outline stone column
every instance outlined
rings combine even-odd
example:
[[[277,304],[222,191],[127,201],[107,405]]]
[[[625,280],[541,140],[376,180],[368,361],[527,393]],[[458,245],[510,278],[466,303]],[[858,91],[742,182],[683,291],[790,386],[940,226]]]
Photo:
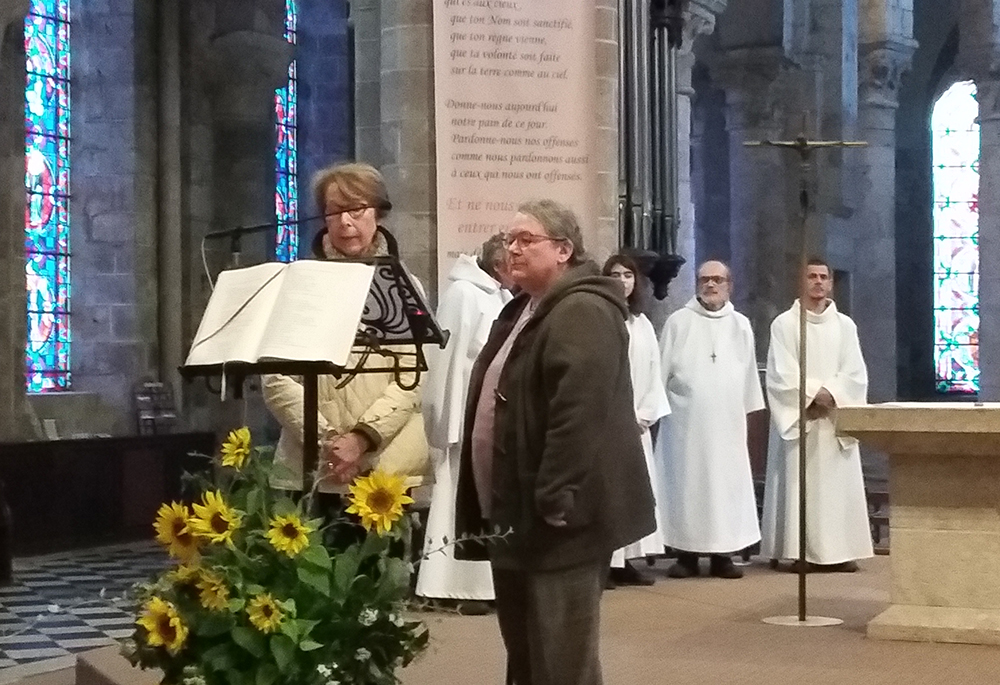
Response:
[[[961,72],[974,78],[977,86],[981,142],[980,161],[979,216],[979,302],[980,322],[979,337],[980,399],[986,401],[1000,401],[1000,77],[1000,40],[995,29],[1000,20],[1000,0],[963,0],[959,14],[961,39],[958,66]]]
[[[780,47],[744,48],[727,51],[713,69],[713,77],[726,91],[726,127],[729,135],[730,185],[730,243],[731,265],[734,282],[733,304],[752,320],[759,359],[766,353],[771,319],[788,307],[795,296],[800,244],[797,192],[798,171],[795,156],[775,148],[747,148],[745,141],[782,139],[786,134],[787,106],[794,106],[794,80]]]
[[[274,119],[274,91],[285,83],[293,49],[283,37],[285,12],[283,0],[216,0],[216,32],[209,45],[211,90],[214,136],[214,196],[216,229],[272,222],[274,214],[274,150],[276,138]]]
[[[595,63],[597,87],[596,92],[596,130],[593,150],[596,158],[607,161],[607,165],[597,171],[597,217],[593,223],[584,221],[584,239],[585,247],[597,261],[603,259],[618,251],[620,230],[618,223],[618,129],[619,125],[618,78],[618,0],[596,0],[595,7],[596,58]]]
[[[979,274],[980,328],[979,332],[980,400],[993,402],[1000,401],[1000,80],[995,77],[976,78],[980,110],[980,132],[981,136],[979,210]]]
[[[696,263],[695,224],[696,220],[691,175],[692,123],[692,102],[695,93],[692,83],[692,72],[695,64],[694,45],[699,36],[711,34],[714,30],[716,16],[726,9],[727,0],[692,0],[686,11],[682,46],[677,59],[678,135],[676,150],[678,168],[680,221],[678,232],[677,253],[688,260],[670,285],[669,292],[660,313],[665,316],[683,306],[695,293]]]
[[[436,167],[435,156],[432,4],[422,0],[385,0],[380,7],[381,26],[380,81],[381,146],[382,152],[381,166],[394,207],[388,223],[399,241],[401,259],[425,285],[437,283],[436,244]]]
[[[853,298],[851,315],[857,324],[869,372],[869,400],[875,403],[896,399],[897,363],[895,293],[896,115],[899,103],[899,87],[902,76],[909,65],[917,44],[912,40],[912,11],[891,0],[865,0],[862,4],[859,68],[859,137],[868,142],[868,147],[851,153],[858,164],[859,203],[853,221],[855,226],[854,263],[851,287],[857,296]]]
[[[32,436],[25,393],[26,294],[25,288],[24,233],[25,200],[24,181],[24,91],[25,57],[23,47],[23,21],[28,8],[27,0],[0,0],[0,406],[12,409],[0,411],[0,441],[24,439]]]
[[[381,114],[381,15],[380,10],[383,0],[351,0],[350,5],[350,16],[353,27],[354,51],[354,94],[355,156],[357,160],[364,161],[379,167],[382,161]],[[426,11],[430,12],[430,2]]]

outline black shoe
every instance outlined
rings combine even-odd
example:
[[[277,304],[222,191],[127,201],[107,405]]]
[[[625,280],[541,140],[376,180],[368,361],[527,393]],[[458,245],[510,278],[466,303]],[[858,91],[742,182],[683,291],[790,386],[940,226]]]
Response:
[[[710,575],[714,577],[728,579],[740,579],[744,575],[742,570],[736,568],[730,556],[726,555],[711,555],[710,560]]]
[[[856,561],[848,561],[835,564],[816,565],[818,571],[826,573],[853,573],[858,571],[859,567]]]
[[[649,586],[655,584],[655,579],[642,572],[626,560],[624,568],[611,568],[609,578],[617,585]]]
[[[682,552],[677,554],[677,560],[668,570],[668,576],[672,578],[681,579],[699,576],[698,556],[695,554]]]
[[[459,600],[456,604],[456,610],[460,615],[469,616],[478,616],[487,615],[494,612],[488,601],[472,600]]]

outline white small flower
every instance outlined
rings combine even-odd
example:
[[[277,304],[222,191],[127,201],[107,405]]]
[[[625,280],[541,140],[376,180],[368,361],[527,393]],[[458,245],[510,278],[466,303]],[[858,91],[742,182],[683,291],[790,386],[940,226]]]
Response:
[[[355,654],[355,659],[360,662],[364,662],[370,659],[371,656],[371,652],[365,648],[358,648]]]
[[[374,609],[370,608],[366,608],[361,611],[358,620],[363,627],[368,627],[374,624],[378,617],[378,612]]]
[[[328,677],[332,675],[332,669],[328,666],[324,664],[318,664],[316,668],[317,672],[324,677]]]
[[[389,620],[397,627],[403,627],[406,621],[400,616],[392,612],[389,616]]]

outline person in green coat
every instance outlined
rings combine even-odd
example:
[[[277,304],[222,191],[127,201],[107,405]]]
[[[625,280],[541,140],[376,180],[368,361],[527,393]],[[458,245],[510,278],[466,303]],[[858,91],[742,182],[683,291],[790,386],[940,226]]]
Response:
[[[628,354],[627,305],[621,286],[586,259],[579,223],[572,211],[549,199],[522,203],[506,236],[511,276],[522,292],[503,309],[473,368],[469,390],[456,505],[457,533],[469,535],[497,530],[507,533],[484,544],[463,542],[455,556],[475,559],[487,553],[492,565],[498,620],[507,651],[507,682],[517,685],[600,685],[599,604],[612,552],[651,533],[655,528],[653,496],[635,418]]]

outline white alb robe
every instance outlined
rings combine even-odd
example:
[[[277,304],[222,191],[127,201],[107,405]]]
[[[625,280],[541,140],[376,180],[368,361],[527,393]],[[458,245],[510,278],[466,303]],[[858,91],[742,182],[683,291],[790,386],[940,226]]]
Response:
[[[662,382],[657,339],[651,323],[644,314],[630,316],[626,322],[629,338],[629,358],[636,418],[641,428],[641,440],[651,483],[657,483],[657,473],[654,462],[650,427],[663,417],[669,414],[671,410]],[[657,530],[641,539],[613,553],[611,565],[617,568],[623,568],[626,560],[663,553],[664,543],[661,531]],[[661,520],[659,503],[654,501],[657,521]]]
[[[834,418],[833,413],[829,417],[807,421],[806,488],[806,561],[819,564],[835,564],[872,556],[873,552],[859,449],[857,439],[836,436]],[[772,418],[764,501],[762,556],[774,559],[791,559],[799,557],[798,490],[799,470],[798,437],[799,426],[798,387],[799,304],[797,300],[793,307],[779,316],[772,322],[766,384]],[[831,302],[822,313],[807,312],[806,356],[807,362],[806,401],[807,407],[821,388],[826,388],[834,398],[837,407],[866,405],[867,375],[855,324]]]
[[[428,371],[423,385],[422,406],[426,433],[435,470],[435,480],[425,539],[424,557],[419,567],[416,595],[441,599],[492,600],[494,595],[490,565],[487,561],[477,562],[454,559],[454,546],[445,542],[455,539],[455,508],[459,462],[467,393],[473,364],[486,341],[493,323],[510,296],[494,279],[481,269],[473,256],[461,255],[449,275],[449,285],[441,296],[437,314],[438,325],[451,332],[445,350],[427,349]]]
[[[754,340],[749,320],[728,302],[718,311],[707,310],[694,298],[668,318],[662,334],[662,368],[669,401],[674,412],[662,422],[657,442],[657,465],[660,471],[662,526],[666,544],[679,551],[726,554],[740,550],[761,540],[747,442],[747,414],[765,408],[757,367]]]

